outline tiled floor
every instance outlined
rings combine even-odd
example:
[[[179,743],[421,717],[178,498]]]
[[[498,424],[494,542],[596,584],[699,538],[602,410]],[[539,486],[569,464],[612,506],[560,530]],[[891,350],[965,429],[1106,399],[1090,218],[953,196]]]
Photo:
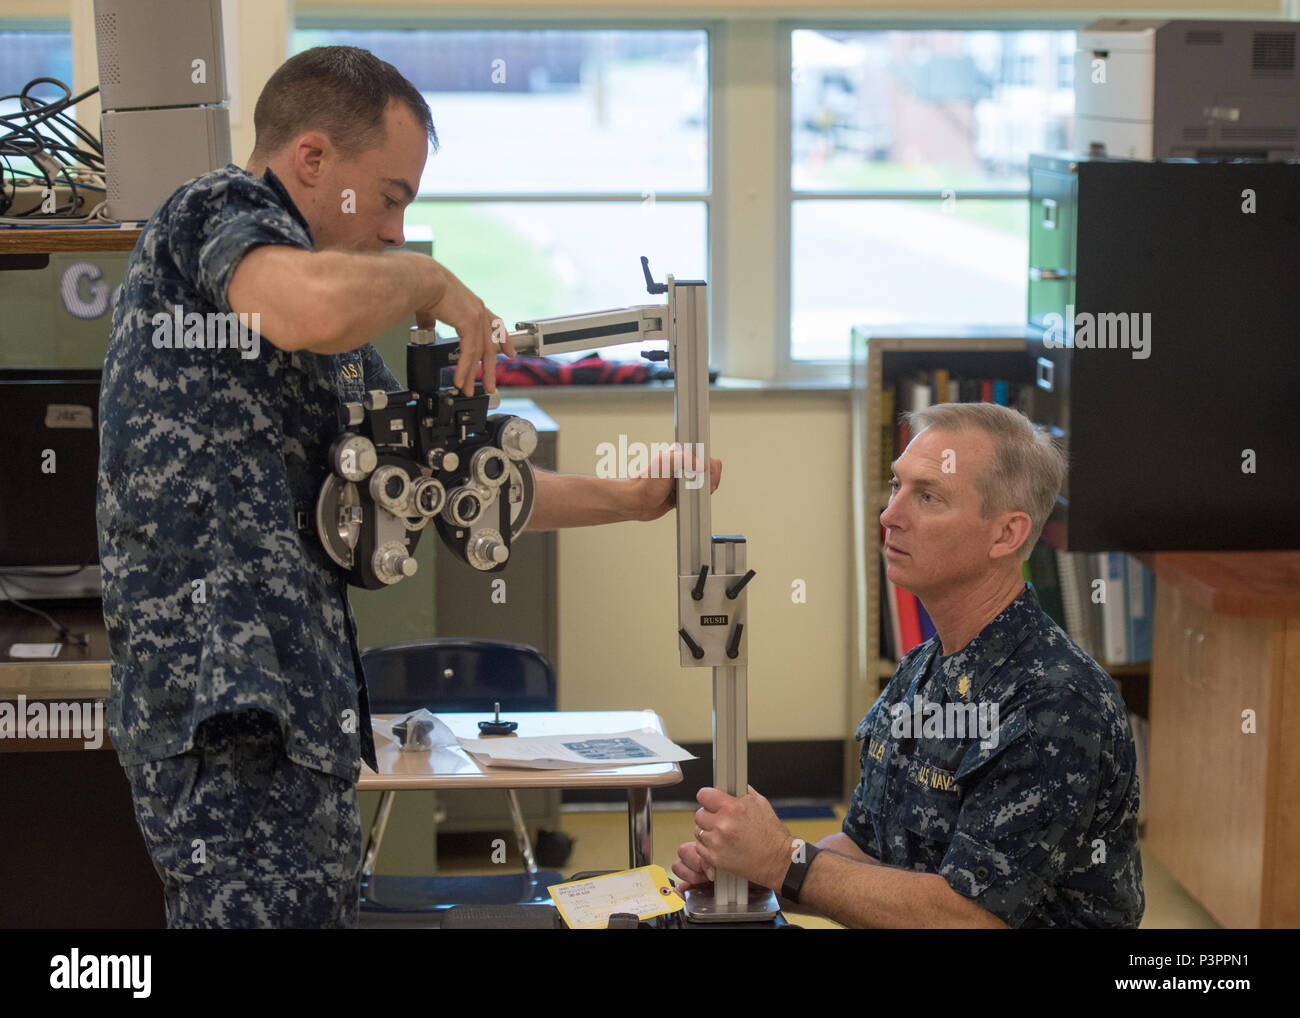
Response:
[[[627,822],[625,810],[566,812],[562,813],[562,829],[575,840],[570,860],[558,868],[566,875],[586,870],[613,869],[627,865]],[[1211,916],[1173,879],[1163,865],[1143,846],[1143,862],[1146,908],[1141,928],[1219,928]],[[670,870],[678,845],[694,836],[693,810],[656,808],[653,815],[654,862]],[[478,838],[460,838],[451,846],[440,844],[439,870],[444,873],[477,873],[500,872],[500,867],[493,865]],[[795,836],[813,842],[840,829],[843,807],[836,809],[837,819],[789,821],[787,826]],[[836,924],[820,918],[789,915],[791,922],[810,928],[839,928]],[[518,864],[512,838],[509,842],[511,862]]]

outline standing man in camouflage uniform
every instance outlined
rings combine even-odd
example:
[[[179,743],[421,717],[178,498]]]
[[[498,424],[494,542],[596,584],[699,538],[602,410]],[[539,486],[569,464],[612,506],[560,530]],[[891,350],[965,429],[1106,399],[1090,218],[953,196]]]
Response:
[[[403,243],[403,210],[414,198],[435,132],[425,100],[392,66],[359,49],[329,46],[292,57],[270,78],[255,107],[256,145],[247,171],[230,165],[183,184],[148,221],[132,255],[113,322],[102,382],[98,503],[104,615],[113,652],[109,731],[131,785],[138,821],[163,885],[169,927],[356,926],[361,836],[355,789],[362,759],[375,766],[367,698],[344,577],[310,531],[298,532],[299,513],[312,511],[343,401],[359,401],[367,389],[402,390],[369,341],[411,315],[424,327],[443,320],[457,331],[463,344],[454,382],[469,394],[481,360],[486,391],[495,391],[492,312],[454,276],[430,257],[382,249]],[[619,481],[538,473],[532,529],[659,518],[675,503],[671,476]],[[258,323],[252,334],[225,342],[236,313]]]
[[[938,635],[907,654],[860,726],[862,773],[840,832],[810,847],[797,844],[760,794],[733,797],[713,788],[700,790],[696,840],[682,845],[673,871],[688,885],[707,883],[719,867],[776,891],[799,907],[852,927],[974,926],[1136,928],[1145,909],[1137,830],[1138,792],[1134,743],[1115,682],[1044,613],[1020,572],[1065,482],[1065,458],[1027,419],[1003,406],[946,403],[909,415],[915,437],[894,465],[890,504],[882,514],[888,578],[921,598]]]

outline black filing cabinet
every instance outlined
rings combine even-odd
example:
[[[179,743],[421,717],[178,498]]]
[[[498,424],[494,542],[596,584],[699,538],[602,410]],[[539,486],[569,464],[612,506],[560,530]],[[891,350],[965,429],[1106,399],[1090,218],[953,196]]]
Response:
[[[1300,463],[1295,436],[1300,430],[1300,162],[1151,162],[1032,155],[1027,319],[1036,374],[1035,417],[1061,437],[1071,460],[1068,487],[1045,534],[1056,546],[1079,551],[1300,549]],[[1074,345],[1062,346],[1072,321]],[[1052,330],[1054,313],[1064,330]]]

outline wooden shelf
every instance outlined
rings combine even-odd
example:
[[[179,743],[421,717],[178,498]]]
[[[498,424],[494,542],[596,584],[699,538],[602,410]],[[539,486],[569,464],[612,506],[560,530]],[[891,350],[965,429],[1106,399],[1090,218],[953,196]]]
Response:
[[[1099,660],[1097,663],[1109,674],[1114,678],[1147,676],[1150,674],[1151,666],[1149,661],[1119,664],[1114,664]]]
[[[0,227],[0,270],[39,270],[48,266],[51,253],[100,252],[129,252],[133,250],[142,229],[136,225],[117,227],[109,226],[103,227],[71,227],[27,228]]]
[[[9,652],[13,644],[55,642],[57,638],[48,622],[7,602],[0,602],[0,700],[13,700],[20,694],[32,699],[101,699],[109,696],[111,652],[99,599],[73,599],[66,601],[38,601],[38,606],[55,617],[70,630],[87,636],[87,647],[64,643],[58,657],[51,659],[13,658]],[[0,752],[13,747],[0,744]]]
[[[109,227],[75,227],[31,228],[0,228],[0,255],[13,254],[45,254],[57,252],[104,251],[132,251],[141,231],[140,227],[132,225],[117,228]]]
[[[1239,617],[1290,618],[1300,616],[1300,551],[1271,551],[1267,552],[1159,552],[1155,554],[1153,570],[1159,579],[1177,587],[1196,604],[1214,614]]]

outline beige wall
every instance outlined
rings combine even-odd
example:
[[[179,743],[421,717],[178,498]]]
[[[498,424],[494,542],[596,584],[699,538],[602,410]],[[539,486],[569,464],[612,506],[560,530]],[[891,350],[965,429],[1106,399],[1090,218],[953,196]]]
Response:
[[[269,76],[289,56],[289,40],[292,29],[293,4],[263,0],[223,0],[223,28],[227,58],[227,72],[230,77],[232,160],[240,166],[246,165],[253,146],[254,137],[252,111],[261,90]]]
[[[748,562],[757,574],[749,586],[750,728],[753,739],[840,738],[846,733],[845,691],[849,676],[850,574],[849,414],[846,393],[713,393],[711,453],[723,461],[723,481],[712,501],[713,532],[743,534],[748,542]],[[561,707],[570,709],[650,707],[663,714],[669,733],[685,742],[711,740],[711,671],[680,668],[676,636],[676,534],[672,515],[658,521],[566,530],[559,537],[559,662]],[[540,390],[529,394],[558,424],[560,471],[594,474],[600,442],[673,440],[672,394],[552,393]],[[807,603],[792,603],[793,581],[805,580]]]

